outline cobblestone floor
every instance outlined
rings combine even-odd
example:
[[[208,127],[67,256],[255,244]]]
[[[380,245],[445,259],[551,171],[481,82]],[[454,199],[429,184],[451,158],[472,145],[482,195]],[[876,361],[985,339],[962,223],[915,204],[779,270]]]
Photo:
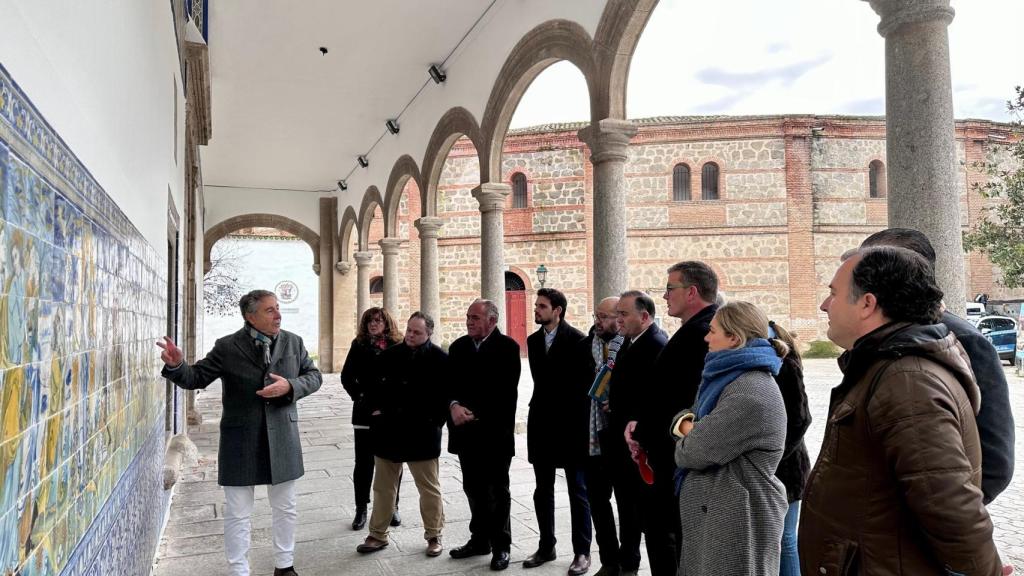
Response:
[[[439,558],[426,558],[416,490],[410,475],[406,475],[401,490],[402,526],[391,531],[392,546],[368,557],[354,552],[367,533],[350,530],[353,507],[351,476],[353,464],[352,428],[349,424],[351,405],[335,374],[326,376],[322,390],[299,403],[306,473],[298,484],[299,525],[297,531],[296,566],[301,576],[336,575],[426,576],[448,574],[489,574],[489,555],[454,561],[446,552]],[[216,483],[216,456],[221,394],[217,383],[199,397],[198,403],[206,421],[189,432],[200,451],[200,460],[185,475],[177,488],[153,572],[154,576],[176,576],[182,574],[227,575],[223,551],[223,495]],[[513,550],[510,571],[522,571],[522,561],[535,550],[538,538],[532,504],[533,472],[525,457],[525,421],[532,384],[525,361],[518,410],[517,456],[513,461],[511,473]],[[1018,573],[1024,573],[1024,480],[1017,479],[989,508],[996,525],[996,539],[1004,560],[1015,564]],[[440,464],[446,523],[443,541],[446,549],[463,544],[468,538],[469,511],[462,490],[458,460],[443,451]],[[823,432],[829,391],[839,380],[839,372],[832,360],[811,360],[806,363],[806,384],[815,420],[806,439],[814,460]],[[250,557],[253,574],[273,574],[270,535],[270,512],[264,491],[258,488],[253,524],[253,546]],[[559,477],[556,492],[557,561],[529,571],[532,576],[564,574],[571,560],[568,503],[563,477]],[[1012,375],[1007,367],[1014,412],[1017,417],[1017,460],[1024,463],[1024,379]],[[598,563],[595,542],[593,560],[595,573]],[[640,574],[648,574],[645,560]]]

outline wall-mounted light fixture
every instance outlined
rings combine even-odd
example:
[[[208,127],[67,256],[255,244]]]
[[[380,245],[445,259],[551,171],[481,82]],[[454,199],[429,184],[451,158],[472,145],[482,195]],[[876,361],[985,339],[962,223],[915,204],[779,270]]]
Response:
[[[440,84],[446,81],[446,73],[441,70],[436,64],[432,64],[428,70],[430,76],[436,84]]]
[[[369,162],[367,156],[365,155],[361,155],[357,157],[357,160],[359,164],[362,168],[366,168],[369,166]]]
[[[537,276],[538,281],[541,287],[544,288],[546,281],[548,270],[542,262],[535,271]]]
[[[398,134],[400,129],[397,119],[388,119],[386,122],[386,127],[388,131],[392,134]]]
[[[341,192],[342,191],[346,191],[348,188],[347,182],[343,179],[337,181],[337,185]]]

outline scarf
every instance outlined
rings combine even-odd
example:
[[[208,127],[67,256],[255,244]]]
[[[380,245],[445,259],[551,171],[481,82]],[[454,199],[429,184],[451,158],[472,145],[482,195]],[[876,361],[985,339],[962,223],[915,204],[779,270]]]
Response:
[[[251,325],[246,322],[245,326],[253,340],[257,348],[262,350],[262,354],[265,368],[270,366],[271,362],[271,348],[275,339],[260,332]]]
[[[595,363],[595,373],[600,379],[602,372],[606,373],[606,378],[610,380],[610,371],[614,366],[615,358],[623,340],[622,335],[617,335],[607,342],[594,333],[592,340],[592,353]],[[605,429],[609,423],[608,414],[604,412],[599,402],[591,397],[589,425],[589,455],[596,456],[601,455],[601,450],[599,438],[599,432]]]
[[[695,406],[695,423],[713,411],[722,393],[728,385],[741,375],[747,372],[757,370],[766,370],[774,376],[778,374],[782,362],[773,346],[765,338],[755,338],[748,341],[744,347],[711,352],[707,354]],[[675,475],[676,494],[678,494],[687,473],[686,469],[677,468]]]

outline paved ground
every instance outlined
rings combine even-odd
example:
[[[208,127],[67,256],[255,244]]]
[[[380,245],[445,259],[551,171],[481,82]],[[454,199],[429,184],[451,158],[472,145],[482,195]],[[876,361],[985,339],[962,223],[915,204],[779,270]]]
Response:
[[[357,554],[354,547],[365,537],[365,531],[353,532],[349,526],[353,512],[351,477],[353,462],[352,430],[349,424],[351,405],[335,374],[326,376],[324,386],[317,394],[299,403],[307,475],[298,484],[299,527],[297,532],[296,563],[301,576],[336,575],[422,576],[448,574],[489,574],[489,556],[455,561],[445,552],[440,558],[427,558],[423,553],[422,524],[418,516],[417,495],[410,475],[406,475],[401,491],[403,525],[392,532],[390,548],[369,556]],[[220,412],[220,390],[214,385],[198,399],[206,421],[189,433],[200,450],[200,461],[188,472],[177,488],[154,570],[156,576],[188,574],[218,575],[227,573],[223,552],[223,495],[216,483],[217,428]],[[532,508],[533,473],[525,458],[525,434],[517,434],[517,453],[511,473],[513,550],[510,571],[520,572],[522,561],[536,548],[538,538]],[[996,538],[1005,561],[1015,563],[1018,573],[1024,573],[1024,476],[1018,474],[1018,480],[989,508],[996,524]],[[446,524],[443,541],[447,550],[467,541],[469,512],[463,493],[457,460],[444,452],[441,459],[441,480],[445,503]],[[829,391],[840,379],[833,360],[813,360],[806,363],[806,382],[815,421],[806,437],[814,460],[823,431]],[[270,512],[265,493],[258,488],[250,562],[254,574],[272,574],[273,568],[270,541]],[[528,572],[534,576],[564,574],[571,560],[568,503],[562,477],[556,502],[559,560]],[[1011,396],[1017,420],[1017,461],[1024,463],[1024,379],[1012,376],[1007,368],[1011,384]],[[525,364],[520,388],[519,419],[525,423],[526,405],[533,387]],[[645,564],[640,574],[649,574]]]

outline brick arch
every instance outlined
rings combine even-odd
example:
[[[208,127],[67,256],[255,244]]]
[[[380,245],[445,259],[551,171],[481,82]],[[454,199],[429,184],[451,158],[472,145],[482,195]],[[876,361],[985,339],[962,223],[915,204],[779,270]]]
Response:
[[[629,70],[634,52],[644,29],[659,0],[608,0],[599,23],[594,38],[595,80],[600,89],[593,95],[591,102],[592,119],[597,120],[607,118],[626,119],[626,96]]]
[[[318,234],[301,223],[281,215],[261,213],[255,213],[232,217],[209,228],[204,235],[204,273],[209,272],[211,265],[210,257],[212,248],[215,243],[229,234],[244,228],[261,227],[273,228],[286,231],[298,237],[307,243],[312,250],[314,262],[313,269],[316,274],[320,275],[320,238]]]
[[[472,142],[477,153],[481,170],[485,162],[482,153],[484,149],[481,131],[476,118],[464,107],[456,107],[447,111],[438,122],[429,140],[422,165],[421,179],[423,186],[420,187],[421,201],[421,217],[437,216],[437,188],[445,161],[453,145],[460,137],[465,136]]]
[[[373,216],[374,210],[378,207],[383,208],[384,204],[381,198],[379,191],[376,186],[371,185],[364,194],[361,206],[358,214],[359,250],[364,251],[369,250],[369,231]]]
[[[338,235],[339,249],[339,261],[344,262],[350,262],[351,257],[350,250],[352,232],[358,228],[358,219],[355,210],[349,205],[343,215],[339,229]]]
[[[419,190],[423,189],[422,180],[419,168],[411,156],[403,154],[396,162],[391,171],[384,197],[384,203],[382,207],[385,233],[385,237],[397,237],[397,222],[398,210],[404,188],[410,179],[415,182]]]
[[[593,57],[593,42],[584,28],[577,23],[566,20],[550,20],[539,25],[524,35],[510,53],[499,73],[493,87],[483,116],[482,131],[486,148],[481,156],[487,160],[480,165],[481,182],[488,182],[501,174],[502,149],[510,121],[523,95],[533,81],[545,68],[559,61],[569,61],[579,69],[587,83],[593,118],[595,94],[601,89],[595,84],[595,63]]]
[[[524,270],[516,266],[509,265],[507,272],[511,272],[518,276],[524,283],[526,292],[530,293],[534,291],[532,279],[530,275]]]

